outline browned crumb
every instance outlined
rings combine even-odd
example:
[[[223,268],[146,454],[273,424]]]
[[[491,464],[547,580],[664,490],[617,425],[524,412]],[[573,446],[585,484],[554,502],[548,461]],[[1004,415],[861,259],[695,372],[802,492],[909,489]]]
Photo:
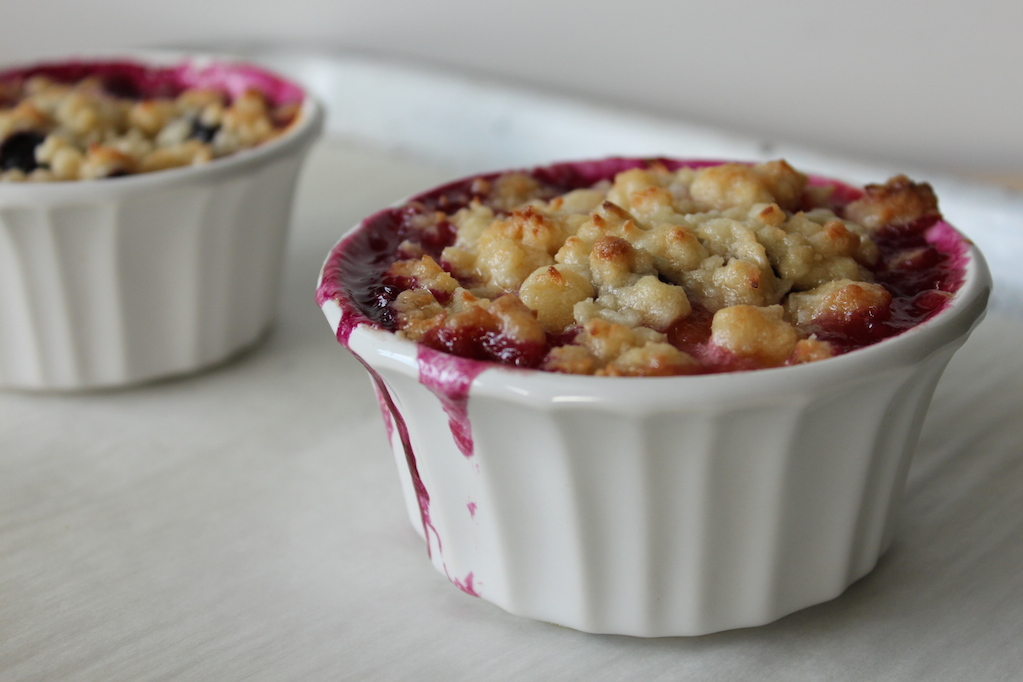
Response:
[[[845,210],[845,217],[871,229],[876,229],[882,226],[892,224],[906,224],[923,217],[932,216],[940,216],[937,199],[932,187],[927,183],[915,183],[903,174],[890,179],[883,185],[872,184],[865,187],[865,195],[847,206]]]

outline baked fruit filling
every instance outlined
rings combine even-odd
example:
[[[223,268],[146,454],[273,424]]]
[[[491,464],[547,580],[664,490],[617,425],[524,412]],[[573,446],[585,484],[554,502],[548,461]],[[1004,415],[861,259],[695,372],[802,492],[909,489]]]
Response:
[[[349,283],[347,294],[370,320],[414,342],[464,357],[557,372],[612,376],[662,376],[754,369],[818,361],[865,346],[914,326],[943,307],[962,281],[962,270],[928,238],[941,218],[933,191],[902,176],[861,190],[804,175],[782,160],[755,165],[614,160],[476,178],[445,187],[369,219],[349,247],[342,279]]]
[[[128,63],[103,63],[46,67],[0,75],[0,181],[56,181],[105,178],[199,164],[262,144],[282,133],[297,116],[298,101],[276,103],[256,86],[233,94],[211,82],[192,85],[176,81],[174,69],[151,69]]]

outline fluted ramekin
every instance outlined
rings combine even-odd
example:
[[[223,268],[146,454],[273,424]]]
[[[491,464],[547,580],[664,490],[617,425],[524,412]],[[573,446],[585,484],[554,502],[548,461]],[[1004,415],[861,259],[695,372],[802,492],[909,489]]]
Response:
[[[834,358],[797,366],[698,376],[625,378],[553,374],[455,358],[412,343],[367,323],[334,279],[352,233],[335,247],[320,275],[319,302],[334,332],[368,369],[375,383],[413,527],[424,536],[433,565],[458,587],[516,614],[589,632],[649,636],[695,635],[762,624],[833,597],[871,570],[892,540],[894,519],[921,424],[942,371],[983,315],[992,282],[983,258],[971,244],[949,228],[940,237],[957,252],[965,280],[948,306],[930,319],[897,336]]]
[[[165,67],[188,64],[198,86],[223,86],[233,93],[247,85],[272,86],[301,99],[299,116],[282,135],[256,148],[240,151],[202,165],[90,181],[0,183],[0,386],[30,389],[69,390],[119,386],[193,371],[222,361],[254,343],[266,332],[275,310],[295,182],[307,151],[323,127],[321,106],[297,86],[260,68],[211,57],[145,53],[80,60],[84,63],[120,61]]]

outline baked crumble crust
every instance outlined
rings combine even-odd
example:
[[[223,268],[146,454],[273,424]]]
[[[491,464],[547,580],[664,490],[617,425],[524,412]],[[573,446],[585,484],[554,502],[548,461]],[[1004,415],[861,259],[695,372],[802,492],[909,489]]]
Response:
[[[175,96],[143,97],[121,96],[110,91],[99,77],[87,77],[72,83],[59,82],[43,75],[34,75],[16,83],[4,83],[0,101],[0,181],[51,181],[97,179],[199,164],[265,143],[285,130],[298,112],[295,103],[272,106],[260,91],[251,88],[233,99],[219,89],[187,88]]]
[[[468,357],[495,359],[557,372],[617,376],[660,376],[816,362],[842,351],[830,340],[837,329],[868,336],[875,325],[891,316],[893,295],[875,278],[881,256],[873,235],[881,228],[939,215],[931,187],[897,176],[884,185],[871,185],[852,203],[833,202],[826,187],[812,186],[807,177],[780,160],[756,165],[730,163],[672,170],[657,162],[620,172],[589,187],[561,192],[525,173],[511,173],[472,182],[472,198],[456,208],[416,214],[417,228],[429,231],[451,230],[454,237],[431,254],[413,239],[405,241],[382,279],[400,290],[391,306],[396,334]],[[890,262],[914,257],[899,251]]]

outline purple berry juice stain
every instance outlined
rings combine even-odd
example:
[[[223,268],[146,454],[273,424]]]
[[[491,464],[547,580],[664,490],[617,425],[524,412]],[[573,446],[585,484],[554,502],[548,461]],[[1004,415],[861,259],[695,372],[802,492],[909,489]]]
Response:
[[[439,556],[443,551],[441,537],[430,516],[430,495],[419,474],[419,467],[412,449],[412,442],[408,435],[408,426],[391,397],[383,378],[361,358],[353,353],[372,378],[377,400],[381,402],[381,409],[385,415],[384,422],[388,429],[388,443],[392,442],[393,429],[398,431],[398,437],[405,455],[405,461],[419,511],[419,519],[422,525],[422,533],[427,539],[427,556],[433,558],[434,552],[429,540],[432,531],[437,543],[437,552]],[[338,333],[339,341],[343,330],[339,328]],[[348,349],[347,335],[344,344]]]
[[[374,379],[373,386],[381,412],[387,436],[388,443],[391,443],[393,439],[394,427],[394,420],[391,411],[388,399],[386,399],[378,382]]]
[[[439,535],[430,518],[430,497],[420,475],[416,458],[411,443],[406,423],[394,403],[381,377],[371,368],[363,363],[373,379],[378,395],[382,397],[392,417],[394,426],[398,433],[404,452],[406,462],[416,497],[427,547],[428,556],[432,558],[433,554],[430,539],[431,530],[436,540],[438,555],[442,554],[442,543]]]
[[[420,346],[417,352],[420,383],[436,395],[449,419],[449,426],[456,445],[465,457],[471,457],[474,451],[468,412],[469,389],[474,378],[488,367],[484,363],[451,355]]]
[[[475,597],[481,597],[474,584],[474,576],[473,572],[469,572],[466,576],[464,580],[454,579],[450,579],[453,584],[465,593]]]

